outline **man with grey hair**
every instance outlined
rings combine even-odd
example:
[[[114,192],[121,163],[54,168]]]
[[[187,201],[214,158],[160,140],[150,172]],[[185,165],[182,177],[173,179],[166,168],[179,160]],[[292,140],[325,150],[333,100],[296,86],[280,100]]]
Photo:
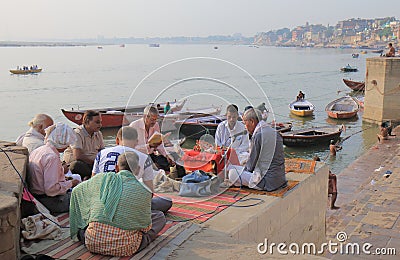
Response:
[[[17,145],[26,147],[27,148],[29,153],[30,153],[37,148],[43,145],[44,145],[45,130],[46,128],[54,123],[52,118],[49,115],[45,114],[38,114],[27,124],[31,127],[30,128],[27,132],[21,135],[17,138],[16,143]]]
[[[277,131],[269,126],[266,122],[262,120],[262,113],[257,109],[251,108],[246,110],[243,116],[243,121],[249,134],[251,134],[250,155],[249,159],[244,167],[240,166],[232,166],[229,172],[229,181],[236,186],[246,186],[258,190],[273,191],[287,186],[287,182],[285,172],[283,145],[283,139]]]
[[[90,252],[99,254],[115,256],[131,256],[135,253],[143,249],[157,237],[157,235],[165,225],[166,221],[164,214],[159,211],[151,209],[151,200],[152,196],[151,192],[138,181],[139,165],[139,156],[134,152],[127,152],[120,155],[116,167],[117,174],[111,172],[98,174],[74,188],[71,198],[70,219],[70,235],[72,239],[77,238],[82,241]]]
[[[157,143],[149,143],[149,139],[151,138],[154,133],[161,133],[159,124],[157,121],[159,114],[158,110],[154,105],[149,105],[144,109],[144,113],[142,118],[137,120],[133,122],[129,125],[137,130],[138,134],[138,143],[136,149],[144,153],[149,155],[157,167],[164,170],[164,171],[169,172],[171,166],[175,165],[175,162],[171,158],[173,155],[168,156],[166,151],[161,141]],[[183,171],[184,173],[184,169],[181,165],[176,165],[178,172]]]

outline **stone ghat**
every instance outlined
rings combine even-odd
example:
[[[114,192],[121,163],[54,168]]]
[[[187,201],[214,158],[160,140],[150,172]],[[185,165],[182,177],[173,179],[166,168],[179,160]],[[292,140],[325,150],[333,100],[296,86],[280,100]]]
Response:
[[[19,206],[21,201],[23,185],[22,184],[20,178],[5,154],[3,151],[5,151],[20,174],[23,179],[25,179],[28,160],[28,152],[26,148],[18,146],[11,142],[0,141],[0,168],[0,235],[1,239],[0,248],[0,259],[19,259],[20,253],[19,246],[20,224],[20,211]]]

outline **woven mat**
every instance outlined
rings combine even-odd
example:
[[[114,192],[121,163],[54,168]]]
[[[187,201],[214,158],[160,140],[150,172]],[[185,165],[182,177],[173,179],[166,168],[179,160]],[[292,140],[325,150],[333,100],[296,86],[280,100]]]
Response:
[[[57,259],[112,259],[144,259],[149,258],[180,233],[188,228],[193,223],[201,223],[209,219],[223,210],[228,207],[220,205],[229,205],[250,194],[244,191],[226,191],[218,195],[212,197],[200,198],[188,198],[168,194],[168,197],[172,198],[174,202],[173,206],[168,212],[166,216],[168,221],[163,230],[158,234],[158,238],[142,251],[131,257],[115,258],[108,256],[99,255],[90,253],[81,242],[72,241],[69,236],[69,229],[63,229],[64,234],[61,240],[42,240],[21,242],[21,249],[22,251],[32,255],[43,254],[50,256]],[[69,214],[65,213],[58,216],[57,219],[62,226],[69,226]],[[215,212],[200,217],[198,216],[213,211]],[[189,222],[183,222],[179,223],[179,221],[187,221]],[[190,222],[189,220],[195,218],[198,217]]]
[[[180,223],[168,221],[164,228],[160,232],[158,238],[143,250],[136,254],[130,257],[116,257],[93,254],[87,250],[85,246],[80,241],[76,242],[70,239],[69,234],[69,229],[63,229],[64,233],[61,240],[42,240],[21,242],[21,250],[26,253],[31,255],[44,254],[52,257],[56,259],[89,259],[93,260],[98,259],[148,259],[152,256],[166,244],[181,232],[189,227],[192,223]],[[69,213],[65,213],[58,216],[59,223],[63,226],[69,226]]]
[[[164,196],[171,198],[173,201],[173,205],[171,209],[167,212],[166,217],[168,220],[175,221],[190,221],[194,223],[202,223],[206,221],[212,217],[228,207],[223,205],[230,205],[241,199],[250,193],[244,190],[236,191],[227,190],[222,193],[211,197],[197,198],[181,197],[177,195],[173,195],[169,194]]]
[[[287,192],[295,187],[299,182],[299,181],[288,180],[288,184],[287,187],[284,188],[279,190],[270,192],[257,190],[248,188],[249,187],[233,187],[229,188],[230,191],[235,192],[240,190],[240,191],[252,193],[252,194],[265,195],[279,197],[284,197],[286,193]]]
[[[286,158],[285,161],[285,171],[286,173],[290,172],[303,173],[307,173],[312,174],[315,172],[315,168],[316,162],[317,161],[304,159],[296,158]]]

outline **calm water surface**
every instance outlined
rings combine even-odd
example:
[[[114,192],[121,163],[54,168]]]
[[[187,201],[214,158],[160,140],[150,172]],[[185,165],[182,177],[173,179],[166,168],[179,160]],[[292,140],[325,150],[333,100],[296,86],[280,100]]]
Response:
[[[365,58],[374,54],[361,55],[357,60],[351,57],[352,50],[279,48],[271,47],[252,48],[247,46],[221,45],[216,49],[211,45],[163,45],[159,48],[151,48],[146,45],[126,45],[125,49],[115,46],[105,46],[100,50],[96,46],[86,47],[44,47],[0,48],[0,117],[1,121],[0,140],[14,140],[21,133],[27,130],[27,122],[37,113],[48,113],[57,121],[65,122],[73,126],[62,114],[60,108],[78,108],[82,109],[142,104],[154,101],[163,102],[168,100],[188,98],[187,106],[192,108],[216,105],[225,108],[228,103],[237,103],[240,109],[249,104],[257,105],[265,101],[273,112],[270,121],[274,116],[277,121],[291,121],[295,130],[303,127],[344,124],[347,130],[341,137],[352,136],[343,143],[343,150],[339,152],[336,159],[326,159],[333,171],[337,173],[358,157],[376,141],[377,127],[362,122],[362,111],[355,119],[339,121],[328,118],[323,108],[330,102],[350,91],[342,82],[342,78],[351,78],[355,80],[363,80],[365,75]],[[306,94],[306,98],[316,106],[315,115],[311,118],[299,118],[290,115],[288,105],[295,97],[300,89]],[[312,158],[316,153],[323,159],[327,157],[328,151],[327,148],[285,148],[286,156]],[[36,64],[43,68],[43,72],[36,75],[12,75],[7,71],[19,65],[31,65]],[[116,129],[104,129],[103,133],[108,144],[113,145]],[[347,64],[359,67],[359,73],[343,73],[338,70]]]

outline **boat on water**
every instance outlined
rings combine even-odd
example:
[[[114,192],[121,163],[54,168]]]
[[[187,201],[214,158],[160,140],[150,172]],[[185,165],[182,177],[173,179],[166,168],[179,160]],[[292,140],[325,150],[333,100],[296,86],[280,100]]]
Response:
[[[122,107],[98,108],[93,109],[77,110],[72,109],[70,110],[60,109],[66,118],[79,125],[83,124],[82,123],[83,115],[86,110],[90,110],[99,111],[102,117],[102,127],[105,128],[119,127],[123,125],[127,125],[131,122],[142,117],[144,108],[149,104],[145,104],[147,105],[142,105]],[[180,102],[171,102],[170,104],[172,111],[176,112],[181,110],[185,104],[186,100]],[[163,114],[164,107],[167,103],[160,103],[159,110],[160,114]]]
[[[151,43],[150,42],[149,47],[160,47],[160,44],[158,43]]]
[[[24,69],[8,70],[13,74],[31,74],[40,73],[42,70],[42,68],[39,68],[35,69],[28,69],[22,70]]]
[[[178,131],[189,139],[199,139],[202,135],[207,134],[214,136],[219,123],[227,119],[225,115],[207,115],[209,116],[193,118],[188,118],[184,120],[177,120],[175,123],[175,127],[180,130]],[[290,131],[292,127],[292,123],[288,122],[281,122],[277,123],[270,123],[271,127],[275,128],[278,132],[285,132]]]
[[[364,91],[365,89],[365,82],[361,81],[355,81],[347,79],[343,79],[344,84],[353,90],[356,91]]]
[[[355,96],[357,97],[353,97],[355,101],[359,104],[361,111],[364,107],[364,96]]]
[[[358,58],[359,57],[359,53],[353,53],[352,56],[354,58]]]
[[[348,63],[347,65],[339,69],[343,72],[357,72],[358,70],[359,69],[355,66],[350,66]]]
[[[360,106],[356,101],[355,99],[349,96],[345,96],[331,102],[326,106],[325,110],[327,113],[329,117],[337,119],[344,119],[351,118],[357,115],[358,111],[360,110]]]
[[[373,50],[370,52],[375,53],[380,53],[378,54],[383,53],[384,50],[383,49],[379,49],[377,50]]]
[[[369,52],[365,50],[364,50],[359,52],[362,54],[367,54]]]
[[[314,109],[315,111],[315,106],[310,102],[305,99],[302,99],[294,101],[288,105],[291,113],[297,116],[299,116],[304,117],[313,115]]]
[[[342,127],[336,126],[326,126],[324,127],[314,127],[298,130],[281,133],[283,140],[284,145],[294,147],[298,146],[302,147],[307,146],[314,146],[321,145],[328,146],[331,140],[337,141],[340,137],[342,131]]]

